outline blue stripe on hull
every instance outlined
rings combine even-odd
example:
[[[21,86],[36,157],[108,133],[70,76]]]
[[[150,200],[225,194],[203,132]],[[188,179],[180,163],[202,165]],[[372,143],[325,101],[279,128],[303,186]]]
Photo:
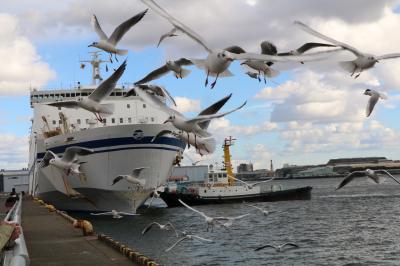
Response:
[[[180,149],[184,149],[186,144],[182,141],[178,139],[174,138],[164,137],[157,138],[154,142],[150,142],[154,137],[148,136],[138,140],[132,137],[115,138],[96,140],[89,141],[59,146],[50,149],[48,149],[57,154],[64,153],[65,149],[72,146],[77,146],[94,149],[103,148],[107,148],[115,146],[129,145],[136,144],[151,144],[151,146],[131,147],[124,147],[112,149],[103,150],[99,151],[95,151],[95,153],[111,152],[114,151],[136,149],[158,149],[163,150],[178,151],[180,147]],[[45,153],[37,153],[37,159],[42,159]],[[176,148],[161,147],[157,145],[166,145],[173,146]]]

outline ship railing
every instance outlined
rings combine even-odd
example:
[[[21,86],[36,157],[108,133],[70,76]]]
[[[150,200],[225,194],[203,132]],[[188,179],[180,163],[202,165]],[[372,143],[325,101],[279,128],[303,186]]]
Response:
[[[20,235],[16,240],[11,243],[11,239],[8,245],[13,247],[10,249],[4,250],[2,256],[2,266],[25,266],[29,265],[29,255],[27,249],[22,227],[20,225]],[[13,206],[9,211],[7,215],[3,221],[9,223],[13,223],[21,225],[21,219],[22,199],[22,195],[20,195],[19,199],[15,202]]]

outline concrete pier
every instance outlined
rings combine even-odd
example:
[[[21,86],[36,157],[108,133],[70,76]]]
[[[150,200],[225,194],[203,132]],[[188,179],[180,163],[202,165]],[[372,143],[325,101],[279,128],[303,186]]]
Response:
[[[119,265],[123,266],[128,265],[130,266],[135,265],[133,261],[101,241],[97,239],[97,235],[89,236],[83,236],[81,229],[72,228],[72,224],[55,212],[51,212],[43,206],[27,197],[22,203],[22,227],[24,231],[25,238],[30,259],[30,266],[60,265],[71,266],[81,265],[100,266]]]

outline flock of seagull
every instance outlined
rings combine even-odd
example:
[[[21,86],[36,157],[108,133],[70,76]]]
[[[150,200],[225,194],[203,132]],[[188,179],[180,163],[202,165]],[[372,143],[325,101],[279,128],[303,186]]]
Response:
[[[274,64],[282,62],[297,62],[303,64],[307,62],[327,59],[342,51],[348,51],[354,55],[355,59],[338,63],[342,68],[350,73],[351,77],[358,78],[362,72],[374,67],[379,61],[400,57],[400,53],[387,54],[378,56],[364,53],[351,46],[320,33],[301,22],[295,21],[295,25],[304,31],[327,42],[323,43],[309,42],[294,50],[280,54],[273,43],[266,41],[260,42],[261,53],[250,53],[235,45],[225,48],[213,48],[199,35],[187,26],[172,16],[153,0],[140,0],[148,7],[171,24],[172,29],[160,37],[157,47],[168,38],[184,34],[204,48],[207,54],[206,58],[196,59],[182,58],[168,61],[138,81],[134,83],[135,87],[127,93],[126,98],[136,94],[144,101],[165,112],[169,116],[165,123],[171,123],[176,130],[165,130],[158,133],[151,141],[155,141],[160,137],[167,134],[172,135],[195,147],[201,155],[212,153],[215,149],[215,140],[207,130],[211,120],[225,116],[241,109],[246,105],[246,101],[232,110],[221,113],[217,113],[232,95],[227,96],[202,111],[196,117],[188,118],[161,101],[158,96],[163,97],[176,106],[175,100],[164,87],[149,83],[171,72],[177,79],[183,79],[192,72],[184,67],[193,65],[205,71],[206,76],[204,85],[208,86],[210,76],[216,78],[210,84],[211,89],[216,86],[218,78],[232,76],[229,67],[233,61],[239,61],[247,70],[246,74],[260,82],[279,75],[279,71],[273,68]],[[48,104],[55,107],[74,108],[80,108],[93,113],[99,121],[103,121],[102,117],[113,113],[114,108],[113,104],[105,104],[101,102],[111,94],[126,68],[126,59],[108,79],[103,82],[87,97],[80,97],[75,100],[53,102]],[[118,25],[109,37],[104,33],[96,16],[94,14],[91,21],[94,30],[99,37],[99,41],[91,43],[88,47],[95,47],[109,53],[111,63],[114,59],[118,62],[118,56],[126,55],[129,51],[118,48],[118,44],[125,34],[147,14],[147,9]],[[93,150],[80,147],[71,147],[66,150],[61,158],[52,152],[47,151],[39,167],[46,167],[52,165],[63,170],[67,174],[82,174],[80,167],[82,163],[78,162],[77,157],[92,154]],[[204,218],[207,229],[213,231],[214,227],[221,227],[229,230],[234,221],[247,217],[249,213],[234,217],[211,217],[179,200],[183,206]],[[195,239],[206,243],[214,241],[183,231],[179,231],[169,222],[165,224],[153,222],[142,231],[143,236],[156,225],[160,230],[174,230],[178,240],[164,251],[168,252],[183,241]],[[352,172],[337,186],[337,191],[360,175],[366,176],[376,183],[380,183],[379,174],[387,175],[400,185],[400,182],[385,170],[368,170]],[[147,167],[141,167],[133,170],[131,175],[119,175],[113,179],[112,185],[124,180],[140,187],[145,187],[145,180],[140,178],[141,173]],[[370,116],[379,99],[387,99],[386,95],[368,88],[363,94],[370,96],[366,110],[366,117]],[[299,248],[295,243],[286,243],[278,246],[266,245],[255,248],[255,252],[267,248],[274,248],[278,253],[288,248]],[[111,212],[92,214],[96,215],[111,215],[115,218],[122,218],[122,215],[135,215],[130,213],[125,213],[112,210]],[[264,215],[268,215],[273,212],[252,205],[247,205],[258,210]],[[249,189],[253,187],[258,183],[249,184],[236,178],[236,181],[244,183]],[[311,53],[310,50],[321,47],[329,49]],[[153,200],[158,194],[155,187],[153,195]]]

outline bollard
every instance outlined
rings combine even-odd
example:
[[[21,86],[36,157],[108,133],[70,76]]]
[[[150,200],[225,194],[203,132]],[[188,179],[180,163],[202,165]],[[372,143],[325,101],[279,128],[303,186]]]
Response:
[[[93,227],[91,223],[89,221],[85,220],[75,220],[73,223],[73,227],[76,228],[81,228],[84,236],[92,235],[94,231],[93,232]]]

